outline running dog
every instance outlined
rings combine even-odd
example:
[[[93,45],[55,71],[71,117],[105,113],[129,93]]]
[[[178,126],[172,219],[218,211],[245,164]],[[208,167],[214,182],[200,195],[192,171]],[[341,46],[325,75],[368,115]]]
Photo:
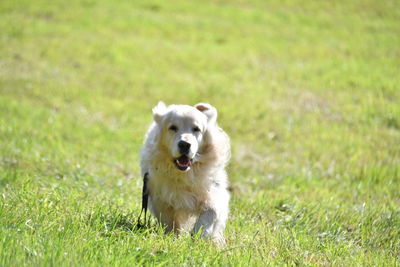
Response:
[[[229,211],[229,205],[230,195],[228,189],[228,180],[225,168],[230,157],[230,143],[228,135],[217,125],[217,110],[209,104],[199,103],[194,106],[182,105],[173,105],[167,106],[162,102],[153,108],[153,122],[149,128],[141,153],[141,170],[143,176],[147,175],[148,181],[149,207],[152,213],[168,232],[172,231],[178,234],[185,232],[199,233],[205,239],[210,239],[220,246],[225,246],[225,239],[223,234]]]

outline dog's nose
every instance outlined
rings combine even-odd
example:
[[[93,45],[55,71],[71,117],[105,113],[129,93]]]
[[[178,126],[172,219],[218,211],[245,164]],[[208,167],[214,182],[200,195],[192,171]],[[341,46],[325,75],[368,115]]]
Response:
[[[178,142],[178,147],[181,154],[188,154],[189,152],[189,151],[191,144],[185,141],[182,140]]]

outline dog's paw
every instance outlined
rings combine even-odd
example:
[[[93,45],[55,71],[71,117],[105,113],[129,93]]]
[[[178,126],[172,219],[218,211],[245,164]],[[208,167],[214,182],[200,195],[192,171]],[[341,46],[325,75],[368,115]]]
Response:
[[[218,247],[222,249],[226,248],[226,242],[225,238],[221,235],[216,235],[218,236],[213,236],[211,239],[214,244]]]

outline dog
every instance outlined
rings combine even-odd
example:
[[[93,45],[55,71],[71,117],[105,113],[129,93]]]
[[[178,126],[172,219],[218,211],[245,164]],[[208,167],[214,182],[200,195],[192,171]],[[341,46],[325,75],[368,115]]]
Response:
[[[141,171],[143,176],[148,175],[149,208],[152,213],[165,228],[167,232],[173,232],[178,235],[185,232],[198,233],[203,239],[210,239],[221,247],[225,246],[224,230],[228,216],[230,195],[228,189],[228,178],[225,169],[230,157],[230,141],[228,135],[217,125],[217,110],[209,104],[199,103],[194,106],[184,105],[172,105],[166,106],[163,102],[159,102],[152,110],[154,122],[149,127],[141,153]]]

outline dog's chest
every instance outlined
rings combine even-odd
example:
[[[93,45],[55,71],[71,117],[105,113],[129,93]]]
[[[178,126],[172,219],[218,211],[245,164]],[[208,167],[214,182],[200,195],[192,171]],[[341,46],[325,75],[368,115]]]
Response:
[[[194,182],[184,181],[180,179],[168,179],[168,177],[161,178],[156,176],[157,177],[150,178],[149,185],[150,194],[152,201],[159,201],[164,203],[170,206],[175,209],[182,209],[194,211],[198,211],[204,208],[205,204],[209,197],[207,186],[203,184]]]

